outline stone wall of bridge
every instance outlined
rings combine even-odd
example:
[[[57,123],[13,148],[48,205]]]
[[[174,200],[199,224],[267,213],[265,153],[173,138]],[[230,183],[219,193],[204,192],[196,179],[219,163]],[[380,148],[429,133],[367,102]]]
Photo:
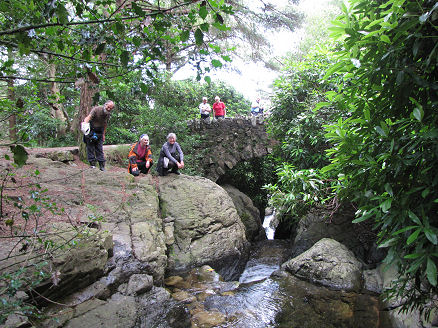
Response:
[[[200,165],[199,170],[202,175],[216,182],[220,176],[226,172],[226,169],[231,169],[240,161],[264,156],[271,152],[273,141],[269,139],[265,129],[265,125],[262,117],[235,117],[230,118],[207,120],[196,119],[188,122],[188,126],[191,132],[198,135],[201,141],[196,144],[194,151],[200,155]]]

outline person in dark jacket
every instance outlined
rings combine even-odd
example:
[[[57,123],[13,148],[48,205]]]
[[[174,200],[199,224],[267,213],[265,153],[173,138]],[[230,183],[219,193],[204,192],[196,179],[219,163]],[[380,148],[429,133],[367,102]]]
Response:
[[[88,116],[84,118],[84,123],[90,123],[91,127],[91,131],[88,135],[84,137],[84,142],[86,143],[87,153],[87,158],[90,164],[91,169],[96,167],[96,161],[98,161],[99,165],[101,171],[105,171],[105,159],[103,149],[103,144],[105,140],[105,134],[110,114],[114,107],[114,101],[109,100],[102,106],[97,106],[92,108]]]
[[[157,165],[157,171],[160,176],[165,176],[170,172],[178,175],[181,173],[177,170],[184,168],[184,156],[182,150],[180,146],[176,141],[176,135],[173,133],[169,133],[167,137],[167,142],[163,144],[163,145],[160,151],[159,159]]]
[[[140,135],[139,141],[132,145],[128,157],[129,161],[128,168],[129,173],[135,176],[139,176],[140,173],[147,174],[152,166],[153,164],[153,160],[152,155],[151,148],[149,144],[149,138],[147,134]]]

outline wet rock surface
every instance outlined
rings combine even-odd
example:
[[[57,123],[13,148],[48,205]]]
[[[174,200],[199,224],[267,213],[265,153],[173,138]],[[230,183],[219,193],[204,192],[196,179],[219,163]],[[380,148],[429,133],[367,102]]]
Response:
[[[167,267],[168,272],[184,272],[191,268],[197,267],[208,264],[215,268],[227,280],[239,274],[243,269],[250,245],[247,241],[245,235],[245,228],[240,219],[232,200],[225,190],[208,179],[199,177],[177,176],[171,175],[160,180],[159,186],[161,213],[166,217],[174,218],[174,242],[169,251]]]
[[[263,228],[259,210],[254,206],[252,200],[246,195],[234,187],[230,185],[223,185],[222,187],[224,188],[232,199],[241,220],[245,227],[245,231],[246,237],[248,241],[254,241],[266,239],[266,236]]]
[[[341,290],[360,291],[362,286],[362,263],[358,261],[350,250],[335,240],[327,238],[323,238],[312,246],[310,249],[283,264],[282,269],[286,270],[297,277],[314,283],[321,284],[328,287]]]

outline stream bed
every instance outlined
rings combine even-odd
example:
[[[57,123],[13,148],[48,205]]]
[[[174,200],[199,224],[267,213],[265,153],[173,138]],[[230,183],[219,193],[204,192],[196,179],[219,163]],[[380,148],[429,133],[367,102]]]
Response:
[[[224,282],[214,270],[207,266],[192,270],[186,277],[169,277],[165,283],[172,294],[172,303],[167,308],[167,313],[163,313],[160,321],[148,327],[180,328],[184,327],[201,328],[215,327],[228,328],[266,328],[270,327],[305,328],[323,327],[328,328],[373,328],[388,328],[392,327],[384,311],[380,311],[381,307],[377,296],[332,290],[300,280],[283,271],[279,270],[280,266],[288,256],[289,242],[281,240],[264,240],[253,245],[251,256],[239,281]]]

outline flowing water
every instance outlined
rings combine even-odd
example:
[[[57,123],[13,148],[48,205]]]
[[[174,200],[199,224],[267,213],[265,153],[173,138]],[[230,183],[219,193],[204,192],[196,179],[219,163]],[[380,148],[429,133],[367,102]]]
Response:
[[[250,328],[267,327],[274,327],[275,317],[281,311],[283,300],[280,294],[279,283],[269,278],[272,273],[280,268],[280,266],[286,257],[288,242],[279,240],[267,240],[257,243],[254,247],[246,267],[239,280],[240,285],[233,295],[215,295],[206,299],[204,303],[206,309],[217,309],[222,312],[227,314],[228,322],[220,327],[246,327]]]
[[[272,226],[272,220],[274,219],[275,215],[275,210],[272,214],[265,216],[263,223],[263,227],[265,230],[267,239],[269,240],[273,240],[274,238],[275,230]]]
[[[254,244],[245,269],[238,282],[225,282],[208,266],[193,270],[182,282],[170,288],[174,299],[183,297],[180,302],[172,303],[180,309],[172,314],[163,316],[159,323],[151,327],[182,328],[186,327],[250,328],[312,328],[316,327],[331,328],[391,328],[390,324],[385,313],[379,310],[381,308],[377,296],[335,291],[300,280],[280,270],[280,265],[289,258],[290,241],[272,239],[274,230],[270,225],[273,216],[267,216],[263,225],[269,239]],[[180,313],[180,318],[175,320],[175,313]],[[172,311],[170,307],[165,311]],[[167,319],[173,317],[173,321]]]

